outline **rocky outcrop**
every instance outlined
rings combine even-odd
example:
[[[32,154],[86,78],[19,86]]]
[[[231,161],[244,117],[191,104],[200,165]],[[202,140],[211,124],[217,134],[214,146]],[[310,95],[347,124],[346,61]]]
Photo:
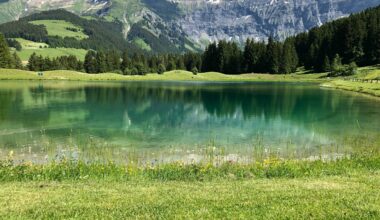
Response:
[[[200,43],[221,39],[227,39],[239,41],[243,41],[248,37],[254,38],[258,40],[266,39],[268,36],[272,35],[280,39],[305,31],[329,21],[363,10],[369,7],[377,6],[380,2],[376,0],[279,0],[171,0],[177,3],[183,10],[184,14],[179,23],[191,39]]]
[[[204,46],[215,40],[224,39],[244,42],[247,37],[262,41],[272,35],[280,39],[308,30],[324,23],[380,4],[379,0],[83,0],[10,0],[8,1],[0,1],[0,23],[15,19],[36,11],[60,8],[64,8],[78,14],[90,14],[114,17],[125,24],[124,32],[127,39],[129,32],[135,24],[150,31],[153,35],[170,40],[174,46],[179,45],[196,48],[200,45]]]

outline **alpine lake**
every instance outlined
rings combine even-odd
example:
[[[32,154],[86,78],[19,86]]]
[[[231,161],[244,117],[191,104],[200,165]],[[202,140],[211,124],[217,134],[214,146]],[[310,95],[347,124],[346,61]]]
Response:
[[[276,83],[264,82],[246,83],[166,82],[74,82],[52,81],[1,81],[0,86],[0,158],[4,159],[11,156],[20,161],[29,161],[40,163],[67,158],[74,160],[97,161],[114,161],[120,163],[135,161],[139,163],[163,163],[177,161],[196,162],[213,155],[219,155],[222,159],[246,163],[272,154],[283,158],[311,158],[319,157],[334,158],[355,151],[365,151],[367,146],[379,146],[380,126],[380,101],[376,98],[345,91],[322,88],[316,83]]]

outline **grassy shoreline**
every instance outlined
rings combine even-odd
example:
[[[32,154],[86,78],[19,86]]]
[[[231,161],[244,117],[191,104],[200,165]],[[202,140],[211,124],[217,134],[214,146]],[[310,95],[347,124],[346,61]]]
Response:
[[[216,81],[247,82],[254,81],[299,82],[326,82],[323,78],[326,74],[305,74],[301,73],[284,75],[264,74],[252,74],[230,75],[214,72],[200,73],[194,76],[191,72],[185,71],[179,71],[179,70],[167,72],[161,75],[157,74],[153,74],[128,76],[112,73],[94,74],[90,74],[73,71],[60,70],[54,71],[45,71],[43,76],[39,76],[36,72],[20,70],[6,69],[0,69],[0,80],[54,80],[77,81],[152,81]]]
[[[70,180],[74,181],[87,180],[106,180],[129,181],[138,180],[161,181],[208,181],[218,179],[251,179],[274,178],[295,178],[312,177],[333,176],[335,175],[348,176],[353,173],[360,173],[372,171],[380,171],[380,154],[375,151],[371,151],[361,155],[348,155],[344,157],[326,160],[321,157],[313,160],[289,159],[283,159],[276,157],[269,157],[263,160],[245,164],[233,162],[223,162],[216,164],[213,162],[204,162],[191,164],[182,162],[175,162],[164,164],[150,165],[152,164],[141,165],[137,165],[133,162],[125,164],[117,164],[113,162],[101,163],[88,163],[81,161],[64,159],[58,162],[54,161],[47,164],[35,164],[31,162],[14,163],[13,160],[5,160],[0,162],[0,182],[25,181],[59,181]]]
[[[335,81],[328,82],[321,84],[322,87],[329,88],[338,89],[355,92],[369,95],[377,97],[380,97],[380,83],[374,83],[354,82],[346,80],[333,80]]]
[[[67,81],[83,81],[96,82],[111,81],[115,82],[134,81],[167,81],[222,82],[301,82],[299,83],[308,82],[320,83],[321,87],[350,91],[365,94],[376,97],[380,97],[380,83],[375,83],[353,82],[348,80],[344,80],[340,78],[328,78],[326,73],[321,73],[317,74],[313,73],[308,74],[303,72],[285,75],[267,74],[252,74],[228,75],[214,72],[200,73],[194,76],[191,72],[185,71],[173,71],[167,72],[161,75],[157,74],[149,74],[142,76],[126,76],[113,73],[93,74],[89,74],[73,71],[61,70],[44,72],[44,76],[40,76],[35,72],[22,70],[6,69],[0,69],[0,80],[34,80]],[[365,67],[359,69],[359,73],[353,78],[366,79],[375,78],[379,76],[380,72],[378,67]]]

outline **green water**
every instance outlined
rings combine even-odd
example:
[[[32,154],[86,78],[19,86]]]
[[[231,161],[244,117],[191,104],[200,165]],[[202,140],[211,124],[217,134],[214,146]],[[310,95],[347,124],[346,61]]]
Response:
[[[376,99],[343,91],[324,89],[315,84],[275,83],[216,83],[144,82],[112,83],[47,82],[3,81],[0,85],[0,153],[3,158],[12,151],[22,159],[51,158],[71,149],[71,154],[83,154],[89,159],[101,156],[114,157],[131,152],[143,152],[151,155],[160,154],[160,157],[174,155],[178,152],[191,154],[196,149],[202,149],[213,146],[231,154],[249,152],[254,148],[260,147],[266,151],[294,152],[301,149],[307,153],[313,154],[322,148],[333,151],[349,151],[354,147],[352,139],[375,141],[379,138],[380,124],[380,101]]]

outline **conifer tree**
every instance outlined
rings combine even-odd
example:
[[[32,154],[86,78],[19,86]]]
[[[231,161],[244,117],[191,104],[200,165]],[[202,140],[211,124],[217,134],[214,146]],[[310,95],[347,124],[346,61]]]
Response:
[[[5,39],[3,35],[0,32],[0,68],[11,68],[12,66],[12,57],[9,48]]]
[[[322,67],[322,71],[325,72],[329,72],[331,71],[331,67],[330,60],[328,56],[325,56],[324,61]]]
[[[157,73],[159,74],[163,74],[166,70],[165,65],[163,65],[162,63],[158,65]]]
[[[84,68],[87,73],[98,73],[97,61],[96,56],[96,52],[92,50],[91,50],[86,54],[84,64]]]
[[[130,69],[131,67],[131,61],[129,57],[129,55],[127,51],[125,51],[122,56],[121,69],[124,73],[127,69]]]
[[[269,37],[268,41],[266,59],[267,57],[268,67],[268,72],[271,73],[279,73],[280,67],[280,57],[281,51],[279,43],[275,42],[273,38],[274,37]]]
[[[12,55],[12,61],[13,65],[12,68],[20,69],[24,69],[23,68],[22,62],[20,58],[15,51]]]
[[[107,72],[107,59],[105,53],[101,51],[100,51],[96,53],[96,72],[99,73],[103,73]]]

